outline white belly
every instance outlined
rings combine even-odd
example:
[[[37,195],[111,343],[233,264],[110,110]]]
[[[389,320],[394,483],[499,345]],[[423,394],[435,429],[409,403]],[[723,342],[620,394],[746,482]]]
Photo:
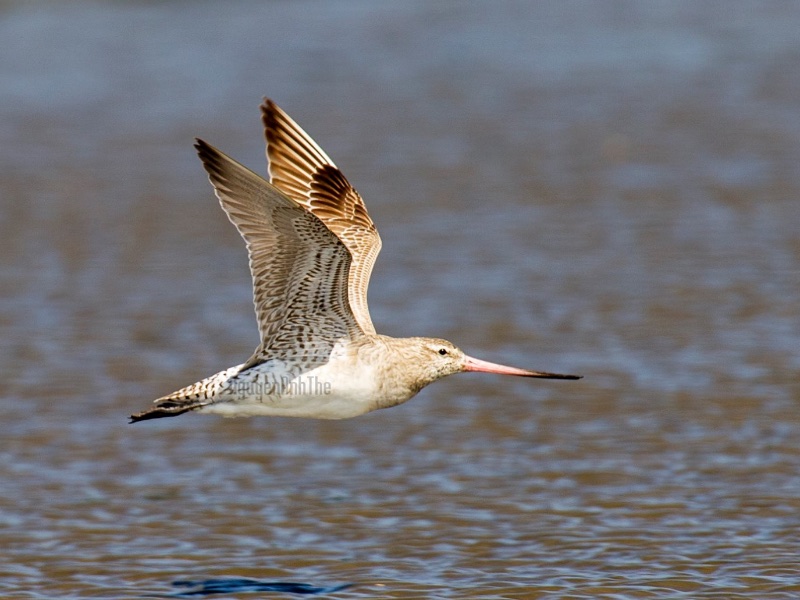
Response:
[[[304,372],[289,367],[280,361],[270,361],[233,376],[221,385],[212,403],[202,407],[200,412],[232,417],[264,415],[329,419],[338,419],[355,417],[380,407],[377,397],[379,388],[374,370],[342,361],[332,360],[326,364]]]

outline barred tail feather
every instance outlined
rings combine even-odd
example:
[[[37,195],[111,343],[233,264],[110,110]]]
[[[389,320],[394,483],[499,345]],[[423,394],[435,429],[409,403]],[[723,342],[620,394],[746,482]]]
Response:
[[[154,407],[130,416],[130,423],[159,418],[177,416],[186,412],[199,409],[214,402],[214,399],[230,378],[240,372],[244,365],[238,365],[209,377],[156,400]]]
[[[158,418],[178,416],[179,415],[199,408],[212,402],[211,400],[186,399],[184,400],[165,400],[161,401],[153,408],[134,414],[130,416],[130,423],[135,423],[141,421]]]

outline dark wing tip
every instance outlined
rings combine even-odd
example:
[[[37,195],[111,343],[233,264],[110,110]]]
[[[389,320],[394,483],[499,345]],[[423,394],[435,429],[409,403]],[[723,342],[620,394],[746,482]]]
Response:
[[[261,107],[262,111],[269,111],[277,109],[277,104],[271,99],[265,96],[262,99]]]
[[[265,96],[261,105],[260,106],[262,123],[266,133],[268,132],[276,127],[277,119],[277,115],[280,110],[276,104],[270,99]]]
[[[200,159],[204,165],[209,164],[212,160],[214,156],[214,148],[204,140],[200,138],[195,138],[194,147]]]
[[[225,155],[213,146],[206,142],[200,138],[195,138],[195,142],[194,146],[199,157],[215,188],[217,183],[225,179],[225,162],[224,164]]]
[[[212,155],[213,147],[204,140],[200,138],[195,138],[194,147],[201,159],[204,159],[204,156]]]

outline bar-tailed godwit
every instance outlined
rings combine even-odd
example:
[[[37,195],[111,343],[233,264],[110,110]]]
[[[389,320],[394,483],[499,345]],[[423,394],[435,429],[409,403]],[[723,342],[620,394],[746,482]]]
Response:
[[[348,418],[406,402],[427,385],[443,377],[460,372],[481,372],[550,379],[576,379],[580,376],[525,370],[474,359],[446,340],[420,337],[394,338],[376,333],[367,308],[367,289],[370,275],[382,242],[360,196],[321,148],[278,105],[266,99],[261,107],[269,165],[269,182],[198,138],[195,146],[221,206],[246,242],[254,288],[254,303],[262,342],[248,360],[156,400],[152,408],[131,416],[131,422],[174,416],[190,411],[231,416],[271,415],[331,419]]]

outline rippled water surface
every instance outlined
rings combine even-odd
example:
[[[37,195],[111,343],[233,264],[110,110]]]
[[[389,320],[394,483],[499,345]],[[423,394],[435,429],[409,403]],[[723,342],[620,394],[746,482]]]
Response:
[[[376,2],[248,2],[3,3],[0,7],[0,363],[4,380],[0,417],[0,594],[4,598],[278,597],[383,598],[800,598],[800,307],[800,8],[792,3]],[[384,334],[445,336],[479,357],[533,368],[582,373],[580,382],[535,381],[463,374],[435,384],[406,405],[341,423],[261,418],[234,420],[197,416],[127,425],[127,416],[167,392],[246,359],[257,342],[244,245],[219,209],[191,146],[199,135],[261,172],[265,165],[257,105],[264,94],[273,97],[316,138],[363,194],[385,241],[370,291],[373,319]]]

